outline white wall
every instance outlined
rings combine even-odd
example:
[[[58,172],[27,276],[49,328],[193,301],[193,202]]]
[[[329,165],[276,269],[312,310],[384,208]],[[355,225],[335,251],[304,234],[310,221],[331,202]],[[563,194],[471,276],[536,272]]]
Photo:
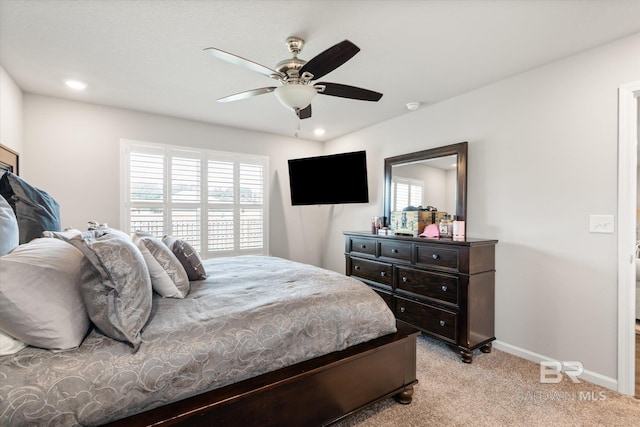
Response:
[[[287,159],[321,154],[322,143],[241,130],[197,122],[35,95],[27,93],[24,98],[24,149],[21,158],[21,174],[27,181],[51,194],[60,204],[63,227],[71,226],[83,229],[89,219],[119,227],[120,209],[119,153],[120,139],[127,139],[204,148],[215,150],[248,153],[269,156],[270,191],[270,254],[317,265],[321,264],[321,245],[327,209],[317,208],[305,209],[291,206],[289,189]]]
[[[617,214],[617,92],[619,85],[640,79],[640,34],[633,36],[533,70],[327,143],[326,152],[367,149],[372,201],[367,205],[346,205],[331,219],[324,257],[324,267],[338,271],[344,270],[343,230],[366,230],[369,216],[382,214],[383,205],[383,158],[469,140],[467,236],[498,239],[496,258],[496,335],[498,340],[533,357],[537,354],[559,360],[581,361],[587,370],[604,377],[602,382],[615,388],[617,344],[617,239],[615,234],[590,234],[589,214]]]
[[[21,154],[23,147],[23,137],[22,133],[23,125],[23,96],[22,92],[5,70],[4,68],[0,66],[0,143]]]

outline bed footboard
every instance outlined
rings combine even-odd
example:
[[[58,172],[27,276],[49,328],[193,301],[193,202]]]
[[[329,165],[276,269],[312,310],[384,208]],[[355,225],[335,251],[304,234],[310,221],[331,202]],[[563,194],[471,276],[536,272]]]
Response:
[[[407,404],[411,402],[413,387],[416,382],[416,338],[419,332],[402,322],[398,322],[398,332],[333,353],[272,372],[107,424],[112,427],[121,426],[162,426],[177,425],[200,426],[282,426],[314,426],[327,425],[376,402],[392,396],[400,403]]]

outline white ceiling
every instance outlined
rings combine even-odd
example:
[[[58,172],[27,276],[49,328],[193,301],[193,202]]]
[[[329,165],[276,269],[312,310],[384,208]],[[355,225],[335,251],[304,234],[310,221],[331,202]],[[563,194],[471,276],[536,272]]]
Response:
[[[313,102],[313,118],[301,121],[300,138],[328,140],[403,114],[409,114],[404,105],[415,100],[426,106],[530,69],[640,31],[640,0],[572,1],[230,1],[90,1],[0,0],[0,63],[24,92],[59,97],[290,136],[294,135],[298,123],[294,113],[280,105],[273,93],[227,104],[217,103],[216,98],[251,89],[274,85],[276,81],[209,56],[202,49],[213,46],[270,67],[290,56],[283,42],[293,34],[307,40],[300,58],[307,60],[346,38],[362,48],[359,54],[321,80],[358,86],[384,93],[380,102],[375,103],[318,95]],[[89,87],[82,93],[71,92],[62,82],[70,77],[88,82]],[[327,133],[319,139],[310,132],[317,127],[326,127]]]

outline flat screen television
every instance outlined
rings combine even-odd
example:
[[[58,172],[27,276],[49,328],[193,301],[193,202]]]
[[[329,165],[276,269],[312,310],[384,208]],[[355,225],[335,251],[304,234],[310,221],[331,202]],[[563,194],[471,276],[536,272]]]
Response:
[[[292,205],[310,205],[360,203],[369,203],[366,157],[366,151],[354,152],[288,160],[291,197]]]

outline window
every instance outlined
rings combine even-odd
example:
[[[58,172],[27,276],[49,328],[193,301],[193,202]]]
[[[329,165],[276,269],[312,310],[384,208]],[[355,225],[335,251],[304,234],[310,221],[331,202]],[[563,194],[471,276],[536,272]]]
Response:
[[[421,206],[423,193],[424,183],[421,181],[404,178],[393,178],[392,184],[393,186],[392,193],[392,211],[400,211],[409,206]]]
[[[221,255],[254,254],[268,254],[268,233],[266,181],[268,161],[265,157],[123,140],[121,144],[122,160],[122,190],[124,202],[121,210],[123,229],[128,231],[145,230],[159,237],[168,234],[186,240],[205,258]]]

